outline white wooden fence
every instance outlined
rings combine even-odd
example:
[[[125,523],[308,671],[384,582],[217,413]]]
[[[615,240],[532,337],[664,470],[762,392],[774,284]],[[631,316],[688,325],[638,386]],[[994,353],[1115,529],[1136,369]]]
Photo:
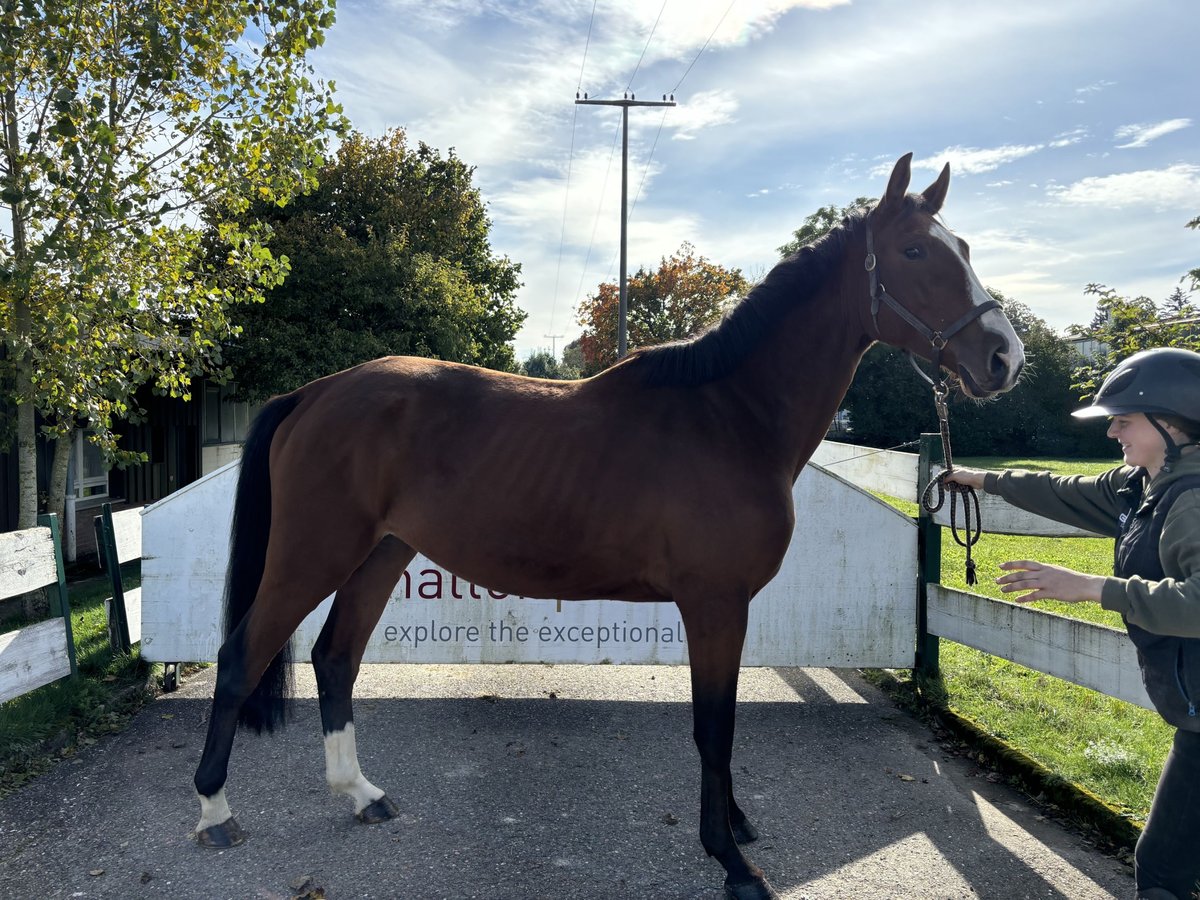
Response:
[[[865,666],[910,666],[917,621],[917,529],[912,519],[857,487],[816,467],[807,467],[792,490],[798,524],[778,574],[753,600],[743,659],[746,665]],[[368,643],[364,662],[546,662],[683,663],[688,650],[675,604],[610,601],[563,601],[513,597],[461,581],[420,555],[402,577]],[[142,585],[142,656],[162,662],[215,660],[221,641],[221,600],[238,463],[229,464],[144,510]],[[296,659],[304,659],[328,615],[329,597],[299,626]],[[813,511],[837,509],[836,517],[813,515]],[[861,550],[868,539],[871,553]]]
[[[53,516],[43,517],[43,527],[4,533],[0,533],[0,599],[15,597],[52,585],[51,600],[52,618],[0,635],[0,702],[15,698],[76,671],[74,647],[57,522]]]
[[[1134,648],[1124,631],[952,588],[933,582],[925,584],[926,628],[929,635],[951,640],[1147,708],[1153,707],[1143,687]],[[920,454],[878,450],[826,441],[813,459],[861,487],[911,501],[917,500]],[[1098,535],[1017,509],[996,495],[979,494],[983,526],[988,533],[1056,537],[1094,537]],[[949,502],[931,517],[936,525],[949,527]]]

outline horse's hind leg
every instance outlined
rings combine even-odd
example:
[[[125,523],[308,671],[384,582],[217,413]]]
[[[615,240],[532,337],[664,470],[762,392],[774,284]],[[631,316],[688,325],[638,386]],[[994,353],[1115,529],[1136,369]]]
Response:
[[[193,781],[201,804],[201,818],[194,831],[201,846],[220,848],[242,843],[243,835],[230,810],[224,789],[241,706],[254,690],[267,667],[309,612],[338,588],[363,563],[375,541],[365,523],[346,524],[343,528],[318,535],[300,519],[280,516],[272,529],[272,543],[254,603],[245,617],[224,642],[218,654],[217,677],[205,746]]]
[[[416,552],[396,537],[387,536],[378,544],[367,559],[338,591],[328,618],[311,653],[318,687],[326,756],[326,776],[331,790],[349,795],[354,802],[356,818],[366,823],[382,822],[394,817],[399,811],[385,793],[362,776],[357,756],[352,707],[352,691],[368,639],[383,612],[392,590]]]
[[[725,893],[731,900],[767,900],[778,897],[761,871],[747,859],[737,843],[754,838],[754,829],[733,800],[730,766],[732,751],[738,675],[748,613],[748,598],[736,598],[724,603],[679,604],[687,634],[693,693],[694,739],[701,758],[701,841],[708,855],[715,857],[726,870]]]

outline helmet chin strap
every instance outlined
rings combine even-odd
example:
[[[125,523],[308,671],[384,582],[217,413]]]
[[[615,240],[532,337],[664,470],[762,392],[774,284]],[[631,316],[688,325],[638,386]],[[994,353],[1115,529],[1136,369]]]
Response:
[[[1181,445],[1177,444],[1166,429],[1152,413],[1143,413],[1155,429],[1159,432],[1165,443],[1166,449],[1163,466],[1160,471],[1169,473],[1182,456],[1182,450],[1188,447],[1200,446],[1200,442],[1192,441]]]

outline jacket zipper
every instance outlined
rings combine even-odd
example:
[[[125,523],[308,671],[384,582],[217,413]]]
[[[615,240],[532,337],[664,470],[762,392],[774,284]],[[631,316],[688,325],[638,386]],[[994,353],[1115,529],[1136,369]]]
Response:
[[[1197,717],[1197,711],[1196,706],[1188,691],[1183,677],[1184,649],[1183,645],[1181,644],[1178,652],[1176,670],[1176,675],[1177,685],[1181,694],[1188,706],[1188,717]]]

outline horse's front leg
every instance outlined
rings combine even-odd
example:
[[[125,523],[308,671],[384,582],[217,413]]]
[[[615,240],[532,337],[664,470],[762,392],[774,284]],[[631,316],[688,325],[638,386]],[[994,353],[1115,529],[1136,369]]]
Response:
[[[700,839],[707,853],[718,860],[726,871],[725,894],[731,900],[777,900],[778,896],[767,881],[761,870],[748,860],[738,845],[739,838],[746,842],[756,836],[754,829],[733,799],[730,765],[732,752],[738,675],[748,609],[748,598],[718,605],[680,605],[687,633],[692,682],[695,742],[701,759],[701,808]]]
[[[356,818],[365,823],[372,824],[393,819],[399,811],[385,793],[363,777],[358,760],[352,708],[352,693],[367,642],[385,607],[393,588],[416,552],[394,537],[388,536],[375,548],[367,559],[338,591],[328,618],[311,653],[317,682],[325,747],[327,781],[332,792],[345,794],[353,800]]]

